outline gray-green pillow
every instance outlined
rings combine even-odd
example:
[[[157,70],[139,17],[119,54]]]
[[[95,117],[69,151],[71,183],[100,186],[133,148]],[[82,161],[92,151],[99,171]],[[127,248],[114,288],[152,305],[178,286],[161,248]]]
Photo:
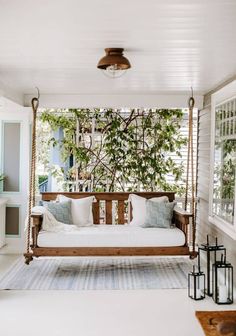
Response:
[[[45,202],[44,200],[43,204],[44,208],[45,206],[49,212],[54,216],[57,221],[63,223],[68,224],[72,224],[71,207],[71,201],[59,202]]]
[[[142,227],[147,228],[171,228],[172,226],[173,209],[176,204],[176,202],[156,202],[149,200],[147,200],[146,207],[146,216],[145,221]]]

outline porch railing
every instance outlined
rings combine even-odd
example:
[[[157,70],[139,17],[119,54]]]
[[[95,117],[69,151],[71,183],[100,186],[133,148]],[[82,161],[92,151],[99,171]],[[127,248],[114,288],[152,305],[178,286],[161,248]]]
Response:
[[[48,190],[48,179],[46,179],[46,180],[39,184],[39,191],[40,193],[45,192],[49,191]]]

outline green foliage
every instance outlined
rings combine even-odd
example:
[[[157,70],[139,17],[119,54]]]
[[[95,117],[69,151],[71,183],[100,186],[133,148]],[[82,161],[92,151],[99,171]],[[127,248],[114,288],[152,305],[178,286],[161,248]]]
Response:
[[[48,175],[39,175],[38,178],[38,183],[39,185],[44,182],[48,179]]]
[[[235,187],[235,171],[236,163],[235,159],[236,147],[236,141],[231,139],[229,140],[223,140],[225,139],[216,141],[215,146],[216,150],[220,151],[221,155],[219,162],[215,161],[214,172],[214,197],[220,199],[234,199]]]
[[[140,111],[132,110],[128,116],[111,109],[102,110],[96,109],[92,111],[85,109],[71,109],[66,112],[55,113],[44,111],[41,116],[41,121],[48,123],[52,130],[63,129],[64,139],[59,142],[52,136],[47,142],[54,146],[59,146],[62,158],[66,162],[72,155],[74,159],[74,166],[67,174],[67,178],[73,179],[77,176],[92,180],[93,191],[146,190],[155,190],[176,191],[179,195],[184,192],[181,182],[183,171],[183,166],[178,164],[171,158],[170,153],[181,157],[181,149],[186,143],[186,139],[181,135],[180,128],[183,115],[180,109],[171,110],[165,109]],[[173,176],[174,184],[167,183],[166,178],[167,174]],[[91,136],[92,127],[95,127],[96,140]]]

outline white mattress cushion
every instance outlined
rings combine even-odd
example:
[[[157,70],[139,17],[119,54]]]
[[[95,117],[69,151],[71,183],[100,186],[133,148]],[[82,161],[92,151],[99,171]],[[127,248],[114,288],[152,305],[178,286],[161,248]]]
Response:
[[[131,223],[130,221],[130,225],[136,226],[140,226],[144,225],[146,216],[146,203],[147,199],[143,197],[139,196],[135,194],[130,194],[129,199],[132,205],[132,213],[133,217]],[[160,196],[162,197],[157,197],[149,199],[152,200],[154,202],[168,202],[168,200],[169,200],[167,196]]]
[[[60,202],[71,200],[71,211],[72,221],[74,225],[81,226],[89,226],[93,225],[93,224],[92,203],[96,200],[94,196],[85,197],[80,199],[75,199],[69,198],[63,195],[58,195],[57,200]]]
[[[54,232],[40,231],[38,238],[38,246],[43,247],[141,247],[154,246],[158,247],[171,246],[183,246],[185,243],[185,235],[180,229],[176,228],[169,229],[157,228],[144,228],[127,225],[94,225],[89,227],[84,227],[76,228],[72,231],[66,232]]]

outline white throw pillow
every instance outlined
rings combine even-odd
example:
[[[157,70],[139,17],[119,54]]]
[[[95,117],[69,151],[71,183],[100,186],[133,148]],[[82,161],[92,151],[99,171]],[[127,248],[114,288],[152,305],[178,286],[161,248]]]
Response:
[[[89,226],[93,225],[92,202],[96,202],[96,198],[93,196],[86,197],[78,199],[75,199],[69,198],[63,195],[58,195],[57,197],[57,201],[61,202],[67,200],[71,200],[71,209],[72,221],[74,225],[81,226]]]
[[[131,201],[132,209],[132,213],[133,217],[131,223],[130,221],[130,225],[135,226],[140,226],[144,225],[145,220],[146,216],[146,203],[147,199],[143,197],[134,194],[130,194],[129,199],[130,203]],[[167,196],[160,196],[162,197],[157,197],[151,198],[152,201],[157,202],[168,202],[169,200]]]

